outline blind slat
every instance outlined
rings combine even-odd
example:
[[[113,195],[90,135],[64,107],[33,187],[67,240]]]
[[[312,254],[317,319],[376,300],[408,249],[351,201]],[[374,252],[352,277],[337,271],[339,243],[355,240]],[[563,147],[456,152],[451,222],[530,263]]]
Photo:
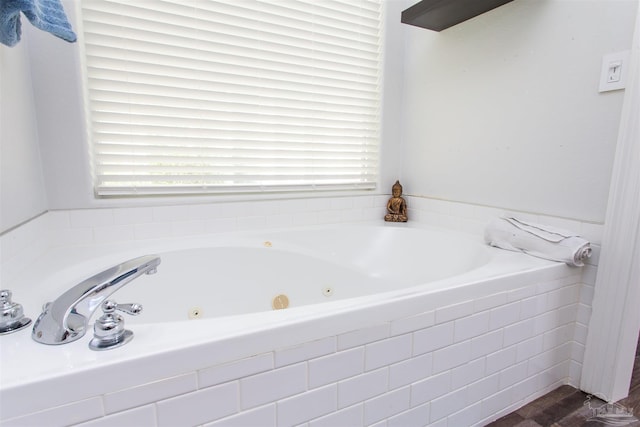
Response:
[[[242,0],[153,0],[132,2],[128,0],[82,0],[87,96],[89,105],[95,193],[99,196],[123,196],[247,192],[317,191],[375,188],[378,168],[381,6],[379,0]]]

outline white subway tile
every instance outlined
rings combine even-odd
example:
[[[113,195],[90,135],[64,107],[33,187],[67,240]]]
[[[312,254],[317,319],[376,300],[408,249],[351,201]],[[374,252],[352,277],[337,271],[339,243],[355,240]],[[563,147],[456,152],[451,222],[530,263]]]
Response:
[[[70,228],[71,224],[70,220],[69,211],[66,210],[62,211],[51,211],[47,213],[48,226],[55,229],[65,229]]]
[[[389,388],[393,389],[419,381],[431,375],[432,371],[432,356],[431,352],[426,354],[420,355],[404,361],[394,364],[389,367]]]
[[[326,416],[318,418],[309,422],[309,427],[346,427],[359,426],[363,425],[364,404],[358,404],[335,412]]]
[[[172,231],[171,223],[143,223],[139,224],[134,224],[134,235],[137,240],[142,240],[171,237]]]
[[[576,342],[574,342],[572,346],[571,353],[571,359],[579,363],[580,364],[582,364],[584,356],[585,346],[586,345]]]
[[[241,231],[248,230],[255,230],[264,229],[266,225],[266,218],[263,216],[241,216],[237,218],[237,229]]]
[[[188,220],[192,219],[192,213],[190,205],[173,205],[171,206],[160,206],[152,207],[152,212],[153,222],[170,222]]]
[[[486,398],[486,397],[498,392],[499,388],[500,373],[495,373],[497,374],[489,375],[467,386],[467,398],[468,404],[473,404],[481,401]]]
[[[351,197],[335,197],[337,198],[332,198],[328,199],[330,203],[330,209],[338,210],[349,209],[353,208],[354,204],[353,198]]]
[[[502,389],[508,387],[526,379],[527,377],[527,361],[523,361],[500,371],[500,388]]]
[[[364,407],[364,418],[365,426],[400,413],[410,408],[410,387],[405,387],[387,393],[381,396],[366,401]]]
[[[73,210],[69,211],[70,226],[73,228],[79,228],[114,225],[114,217],[112,209],[88,209],[84,210],[80,209],[78,210]]]
[[[569,378],[569,384],[577,388],[579,387],[581,378],[582,370],[582,364],[572,360],[570,361]]]
[[[338,387],[338,408],[344,408],[379,395],[385,393],[388,389],[388,368],[385,367],[378,370],[365,373],[339,382]]]
[[[362,345],[389,337],[390,324],[385,323],[338,335],[338,350],[342,350]]]
[[[342,216],[341,211],[333,210],[329,210],[327,211],[323,211],[317,212],[317,218],[318,224],[331,224],[340,223],[342,220]]]
[[[109,414],[151,403],[190,392],[194,391],[198,388],[197,378],[195,372],[183,375],[174,377],[112,393],[109,393],[104,396],[105,413]]]
[[[417,355],[425,353],[444,347],[453,343],[454,329],[454,322],[448,322],[418,331],[413,334],[414,340],[413,355]]]
[[[309,387],[313,388],[334,382],[357,375],[363,372],[364,368],[364,354],[365,352],[363,347],[359,347],[348,350],[342,351],[326,356],[314,359],[308,362]]]
[[[101,397],[95,397],[93,398],[84,400],[23,416],[7,420],[2,420],[2,427],[23,427],[63,425],[69,425],[83,422],[103,416],[104,412]]]
[[[420,426],[424,426],[428,422],[430,415],[430,405],[427,403],[408,410],[398,415],[391,417],[387,420],[387,427],[397,427]]]
[[[335,337],[328,337],[322,339],[275,351],[275,366],[279,367],[303,361],[330,354],[336,352],[337,346]]]
[[[574,338],[573,338],[575,342],[583,344],[586,344],[588,329],[587,325],[577,324],[575,326]]]
[[[172,427],[179,425],[194,425],[201,424],[221,418],[238,412],[239,408],[238,401],[238,382],[233,382],[217,386],[203,389],[176,397],[169,399],[160,401],[156,403],[157,410],[158,426],[161,427],[165,426]]]
[[[265,218],[266,222],[266,226],[269,228],[282,228],[289,227],[293,226],[293,218],[292,214],[288,213],[284,213],[280,214],[270,215]]]
[[[293,215],[293,225],[298,226],[315,225],[319,223],[318,218],[318,212],[298,212]]]
[[[512,391],[512,402],[522,402],[524,401],[529,402],[534,400],[539,392],[539,381],[537,377],[533,376],[534,377],[529,377],[522,381],[514,385],[510,388]]]
[[[468,316],[474,313],[474,300],[465,301],[440,308],[436,309],[436,323],[442,323]]]
[[[491,374],[507,368],[515,363],[517,350],[517,346],[512,346],[507,348],[503,349],[491,354],[486,357],[486,370],[487,374]]]
[[[76,427],[114,427],[112,426],[125,427],[156,426],[156,412],[153,405],[147,405],[101,418],[81,424],[77,424]],[[49,422],[45,425],[51,425]]]
[[[583,284],[583,285],[581,289],[579,302],[587,306],[591,307],[593,299],[595,288],[593,285]]]
[[[550,310],[558,308],[569,304],[578,302],[579,296],[579,285],[574,285],[570,286],[566,286],[560,289],[550,292],[547,297],[547,309]]]
[[[434,375],[422,381],[417,382],[411,385],[411,406],[413,407],[422,404],[447,393],[451,390],[451,375],[449,371]]]
[[[479,298],[474,300],[474,308],[475,312],[479,312],[495,308],[502,305],[507,304],[508,292],[500,292]]]
[[[184,221],[175,221],[171,223],[172,231],[172,235],[178,237],[197,235],[205,233],[205,220],[186,220]]]
[[[482,413],[483,417],[487,417],[505,410],[513,403],[511,395],[512,393],[510,389],[506,389],[488,397],[482,401]]]
[[[303,392],[307,387],[307,374],[306,363],[299,363],[301,364],[292,365],[267,372],[251,376],[240,380],[240,389],[241,405],[242,409],[250,408],[264,404]]]
[[[574,334],[574,324],[567,324],[547,332],[544,334],[543,345],[543,350],[549,350],[569,341],[573,340]]]
[[[237,221],[235,217],[228,218],[227,216],[223,218],[214,218],[205,220],[205,232],[210,233],[232,232],[238,230]]]
[[[434,351],[433,356],[433,372],[438,373],[466,363],[470,360],[471,341],[467,340],[456,344],[451,345],[442,349]]]
[[[432,400],[430,406],[430,421],[433,422],[453,414],[463,409],[467,406],[466,393],[467,393],[466,389],[459,389]]]
[[[544,334],[545,332],[554,328],[558,326],[557,319],[558,314],[557,311],[548,311],[534,318],[534,335]]]
[[[520,302],[513,302],[494,309],[490,310],[490,330],[494,330],[508,325],[517,322],[520,318]]]
[[[412,349],[412,334],[406,334],[365,345],[365,370],[371,370],[397,362],[411,357]]]
[[[342,210],[341,213],[341,218],[343,222],[353,222],[362,221],[364,218],[363,209],[359,208],[353,208],[355,209],[350,209]]]
[[[149,223],[153,222],[153,208],[147,207],[136,207],[134,208],[118,208],[113,210],[114,220],[114,225],[132,225],[142,223]]]
[[[512,345],[527,339],[531,338],[533,336],[534,328],[535,323],[533,318],[525,320],[506,326],[504,329],[504,339],[503,343],[504,347],[508,347]]]
[[[452,389],[455,390],[463,387],[483,378],[485,374],[485,358],[479,358],[451,370],[451,379]]]
[[[274,403],[263,406],[254,409],[241,412],[239,414],[228,417],[203,425],[203,427],[268,427],[276,427],[276,404]]]
[[[142,208],[122,208],[113,210],[113,223],[116,225],[129,225],[140,224],[148,222],[153,222],[153,208],[146,207]]]
[[[426,427],[448,427],[448,420],[447,418],[443,418],[433,423],[428,424],[428,426]]]
[[[374,207],[374,197],[372,196],[360,196],[356,197],[352,197],[354,209],[355,208],[369,208]]]
[[[200,387],[207,387],[238,379],[270,370],[274,368],[273,353],[262,354],[221,365],[215,366],[198,371],[198,383]]]
[[[277,403],[277,426],[281,427],[294,426],[303,422],[331,413],[337,409],[337,386],[333,384],[331,385],[316,389],[282,400]]]
[[[517,348],[516,355],[517,353],[516,362],[520,362],[528,359],[543,352],[543,335],[536,335],[534,337],[519,343],[516,347]]]
[[[85,228],[58,229],[50,230],[49,235],[52,246],[66,246],[90,244],[93,243],[93,229],[89,227],[83,227]]]
[[[534,296],[536,294],[537,290],[535,286],[528,286],[515,289],[507,292],[507,296],[508,302],[512,302],[522,300],[526,298]]]
[[[482,405],[480,401],[463,409],[455,413],[450,415],[447,419],[449,426],[472,426],[477,425],[483,419],[482,414]]]
[[[472,339],[471,344],[470,358],[473,359],[490,354],[497,351],[503,347],[503,329],[499,329],[488,333]]]
[[[332,209],[332,204],[331,199],[327,198],[311,198],[307,200],[306,207],[308,210],[317,212],[324,211]]]
[[[435,311],[428,311],[417,315],[403,318],[392,321],[390,326],[391,330],[391,335],[399,335],[432,326],[435,324]]]
[[[455,320],[454,325],[454,342],[458,342],[479,336],[487,332],[489,328],[489,311],[484,311],[482,312]]]
[[[546,370],[548,367],[557,365],[563,361],[569,359],[571,355],[572,343],[566,343],[560,346],[559,346],[528,359],[528,375],[534,375]]]
[[[568,377],[569,377],[571,362],[570,360],[564,360],[564,361],[552,367],[541,372],[539,376],[540,385],[544,387],[545,386],[558,383],[565,383]]]
[[[520,319],[526,319],[531,318],[543,313],[546,309],[546,293],[541,295],[537,295],[521,300],[521,306]]]
[[[104,244],[122,242],[131,241],[135,239],[134,225],[114,225],[112,226],[99,226],[93,228],[94,242],[97,244]]]

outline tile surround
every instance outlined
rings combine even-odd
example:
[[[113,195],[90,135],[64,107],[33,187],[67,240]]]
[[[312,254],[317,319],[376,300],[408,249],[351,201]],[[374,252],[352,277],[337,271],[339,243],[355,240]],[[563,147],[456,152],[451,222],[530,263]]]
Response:
[[[339,335],[257,355],[253,357],[205,367],[177,376],[169,377],[31,413],[25,410],[0,421],[6,426],[34,424],[39,419],[55,419],[61,423],[88,426],[111,425],[172,425],[188,423],[211,426],[256,425],[302,425],[313,427],[328,425],[426,425],[483,425],[565,383],[578,385],[594,283],[602,225],[532,215],[532,220],[580,231],[596,245],[596,255],[580,274],[537,283],[486,296],[387,322],[379,323]],[[150,208],[100,209],[50,212],[0,237],[2,254],[1,273],[4,284],[52,247],[79,244],[108,243],[114,240],[136,240],[210,232],[377,219],[383,212],[388,196],[369,196],[360,198],[297,200],[281,204],[266,202]],[[411,218],[480,235],[488,219],[503,212],[497,209],[408,196]],[[260,216],[243,216],[247,212],[265,212]]]

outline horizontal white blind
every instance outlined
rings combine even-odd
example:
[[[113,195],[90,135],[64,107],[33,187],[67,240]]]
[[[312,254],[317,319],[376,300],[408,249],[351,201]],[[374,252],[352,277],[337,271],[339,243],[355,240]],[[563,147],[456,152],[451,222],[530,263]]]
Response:
[[[93,168],[96,194],[104,196],[127,195],[353,189],[375,187],[378,166],[380,83],[380,0],[82,0],[82,9]]]

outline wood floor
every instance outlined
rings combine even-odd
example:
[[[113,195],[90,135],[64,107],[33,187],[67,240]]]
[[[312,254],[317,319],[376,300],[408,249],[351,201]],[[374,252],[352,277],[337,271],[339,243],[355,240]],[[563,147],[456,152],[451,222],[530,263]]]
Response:
[[[640,374],[640,341],[639,341],[630,388],[629,396],[613,405],[608,405],[604,402],[570,386],[563,386],[488,425],[487,427],[588,427],[613,426],[640,427]]]

